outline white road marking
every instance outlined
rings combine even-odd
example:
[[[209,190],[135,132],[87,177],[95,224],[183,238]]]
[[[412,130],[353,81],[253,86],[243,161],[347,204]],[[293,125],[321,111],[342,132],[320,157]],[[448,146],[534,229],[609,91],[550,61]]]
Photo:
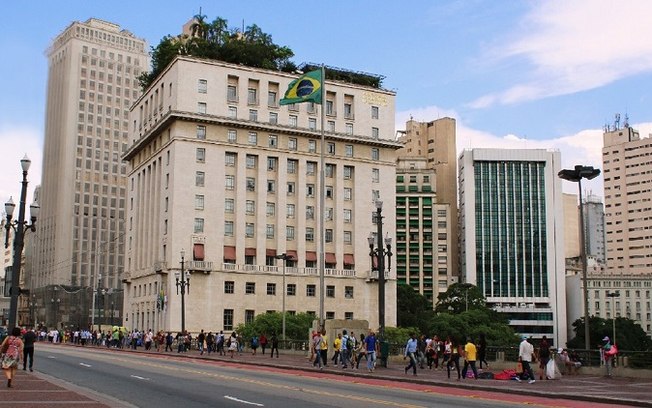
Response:
[[[84,363],[79,363],[79,365],[86,367],[92,367],[91,365]]]
[[[257,406],[261,407],[264,406],[263,404],[252,402],[236,398],[231,396],[225,395],[224,398],[227,399],[245,404]]]
[[[131,375],[131,377],[142,380],[147,380],[148,382],[149,378],[147,378],[135,375]]]
[[[47,357],[50,359],[56,359],[56,357],[55,356],[51,356],[51,355]]]

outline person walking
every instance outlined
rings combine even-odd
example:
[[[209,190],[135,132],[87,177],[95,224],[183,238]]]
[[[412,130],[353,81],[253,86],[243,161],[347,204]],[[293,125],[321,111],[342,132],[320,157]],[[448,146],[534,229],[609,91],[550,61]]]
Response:
[[[340,356],[342,340],[342,334],[338,333],[337,337],[334,340],[333,344],[334,350],[334,354],[331,360],[332,360],[334,366],[336,367],[339,365],[340,361]]]
[[[546,370],[547,365],[550,359],[550,345],[547,339],[547,336],[544,335],[539,345],[539,350],[538,354],[539,360],[539,374],[540,380],[547,379]]]
[[[266,333],[262,333],[259,340],[261,349],[263,355],[265,355],[265,351],[268,343],[268,340],[265,334]]]
[[[355,366],[355,370],[359,369],[359,365],[362,358],[365,357],[368,363],[368,357],[366,354],[367,350],[366,345],[365,338],[364,334],[360,333],[360,339],[357,343],[356,351]]]
[[[271,356],[269,357],[273,358],[274,356],[274,351],[276,351],[276,357],[279,358],[279,351],[278,347],[279,343],[276,333],[273,333],[271,339]]]
[[[0,348],[1,351],[4,355],[2,359],[1,366],[7,379],[7,387],[12,387],[12,381],[14,377],[23,352],[23,342],[20,337],[21,335],[21,331],[19,327],[14,327],[11,334],[5,338]]]
[[[417,363],[416,356],[418,344],[417,338],[415,333],[411,333],[410,337],[407,341],[403,358],[404,360],[409,357],[410,361],[408,365],[404,368],[405,374],[412,368],[414,377],[417,375]]]
[[[203,329],[202,328],[197,338],[197,345],[200,352],[200,355],[203,355],[205,347],[205,340],[206,336]]]
[[[532,361],[532,357],[534,353],[534,349],[533,345],[529,343],[527,337],[523,335],[522,340],[519,346],[519,360],[522,364],[524,373],[527,373],[529,379],[528,383],[531,384],[535,383],[535,378],[530,364]],[[515,377],[519,382],[521,381],[519,377]]]
[[[324,367],[327,367],[328,353],[328,337],[326,333],[325,329],[322,329],[321,334],[322,340],[319,352],[320,352],[321,356],[321,360]]]
[[[29,371],[32,372],[33,370],[34,347],[34,343],[37,337],[33,329],[28,329],[23,335],[23,371],[25,371],[27,367],[27,363],[29,359]]]
[[[474,379],[478,380],[478,375],[476,367],[477,355],[477,348],[470,337],[467,337],[467,342],[464,348],[464,356],[465,360],[463,369],[462,370],[462,380],[467,378],[468,367],[470,366],[474,375]]]
[[[313,366],[318,366],[319,370],[323,370],[323,368],[320,350],[321,344],[323,340],[320,331],[315,331],[312,338],[312,348],[314,352],[314,361]]]
[[[376,355],[379,347],[379,344],[376,339],[375,334],[372,330],[369,330],[368,335],[364,337],[364,341],[363,345],[365,346],[366,350],[367,366],[368,372],[373,372],[375,368],[376,359]]]
[[[448,354],[448,358],[445,360],[447,369],[448,379],[450,379],[451,367],[454,365],[457,372],[457,381],[460,381],[461,377],[459,360],[461,355],[464,353],[461,347],[457,341],[453,341],[450,336],[446,339],[447,350],[451,350]]]
[[[487,344],[486,337],[484,333],[479,334],[479,339],[477,347],[479,366],[480,369],[484,368],[483,367],[483,361],[485,365],[485,368],[488,368],[488,364],[486,360]]]
[[[615,345],[611,346],[610,339],[607,335],[601,340],[605,343],[602,347],[602,352],[606,369],[606,373],[607,377],[612,377],[613,358],[615,354]]]

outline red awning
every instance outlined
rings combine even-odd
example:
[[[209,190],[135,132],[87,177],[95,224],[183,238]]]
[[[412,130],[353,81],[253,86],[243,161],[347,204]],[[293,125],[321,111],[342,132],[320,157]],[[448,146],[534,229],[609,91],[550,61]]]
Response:
[[[266,256],[269,257],[275,257],[276,255],[276,249],[266,249]]]
[[[297,261],[298,259],[297,251],[293,250],[287,250],[286,253],[289,258],[290,256],[293,261]]]
[[[312,251],[306,251],[306,261],[315,262],[317,261],[317,256],[316,252]]]
[[[256,256],[256,248],[245,248],[245,256]]]
[[[333,253],[326,253],[325,256],[325,263],[332,264],[333,264],[337,263],[335,254]]]
[[[199,243],[195,243],[193,246],[193,260],[199,261],[203,261],[204,259],[204,244]]]
[[[230,260],[235,261],[236,259],[236,248],[233,246],[224,246],[224,254],[223,256],[224,260]]]
[[[344,265],[355,265],[354,256],[353,254],[344,254],[344,259],[343,261]]]

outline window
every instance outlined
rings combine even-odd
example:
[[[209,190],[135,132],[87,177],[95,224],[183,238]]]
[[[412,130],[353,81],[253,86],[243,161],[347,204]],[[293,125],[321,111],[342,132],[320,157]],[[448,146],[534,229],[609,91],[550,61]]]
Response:
[[[274,171],[277,169],[278,163],[278,159],[275,157],[268,157],[267,160],[267,170],[270,171]]]
[[[380,159],[379,154],[379,149],[377,148],[372,148],[371,151],[371,159],[374,160],[378,160]]]
[[[258,111],[254,109],[250,109],[249,112],[249,120],[254,122],[258,121]]]
[[[235,85],[228,85],[227,90],[227,101],[232,102],[237,102],[237,89]]]
[[[347,179],[352,179],[353,175],[353,166],[344,166],[343,169],[343,178],[349,180]]]
[[[334,115],[334,102],[331,100],[327,100],[326,103],[326,115]]]
[[[248,324],[253,322],[255,318],[255,311],[253,310],[245,310],[245,324]]]
[[[236,119],[237,117],[237,107],[228,106],[228,117],[232,119]]]
[[[312,284],[308,284],[306,287],[306,296],[309,297],[315,297],[316,291],[316,285]]]
[[[314,197],[315,193],[315,185],[313,184],[307,184],[306,187],[306,196],[309,197]]]
[[[333,178],[335,165],[331,164],[326,164],[325,167],[325,176],[331,178]]]
[[[344,117],[348,119],[353,119],[353,113],[352,104],[350,103],[345,103],[344,106]]]
[[[271,239],[274,238],[275,234],[275,226],[272,224],[267,224],[266,227],[266,237],[267,239]]]
[[[314,228],[310,227],[307,227],[306,230],[306,235],[305,240],[308,242],[314,242]]]
[[[197,187],[203,187],[205,182],[205,173],[200,171],[197,171],[196,174],[196,180],[195,182]]]
[[[345,145],[345,153],[346,157],[353,157],[353,145]]]
[[[375,183],[379,183],[379,169],[377,168],[373,168],[372,171],[372,182]]]
[[[278,140],[276,135],[269,135],[268,140],[268,146],[271,147],[277,147],[278,145]]]
[[[225,178],[225,189],[228,190],[234,190],[235,188],[235,176],[231,175],[226,175]]]
[[[295,236],[295,228],[292,226],[286,226],[286,240],[290,241],[294,240]]]
[[[204,210],[204,195],[198,195],[200,194],[196,195],[195,196],[195,209],[200,210]]]
[[[379,107],[377,106],[371,106],[371,118],[374,119],[378,119],[379,117]]]
[[[335,132],[335,121],[328,121],[327,124],[327,131],[333,133]]]
[[[316,162],[309,161],[307,162],[306,173],[308,175],[314,175],[316,174],[317,164]]]
[[[233,294],[234,292],[235,285],[234,281],[225,281],[224,284],[224,293],[227,294]]]
[[[310,113],[315,113],[316,111],[315,107],[315,103],[313,102],[308,102],[307,107],[307,112]]]
[[[232,143],[236,143],[237,141],[237,131],[235,130],[228,130],[227,134],[227,138],[228,142]]]
[[[206,139],[206,126],[200,125],[198,125],[196,129],[196,135],[197,139],[204,140]]]
[[[316,151],[316,140],[310,139],[309,138],[308,145],[308,152],[311,153],[315,153]]]
[[[295,205],[293,204],[287,204],[286,207],[286,217],[291,219],[295,217]]]
[[[198,93],[207,93],[207,80],[205,79],[199,79],[198,82]]]
[[[286,292],[287,296],[296,296],[296,284],[288,284],[287,286],[287,290]]]
[[[273,180],[267,180],[267,192],[270,193],[275,193],[276,189],[275,185],[275,181]]]
[[[291,150],[296,151],[297,149],[297,139],[292,137],[288,139],[288,149]]]
[[[197,148],[196,151],[196,161],[199,163],[204,163],[205,161],[205,156],[206,152],[205,148]]]
[[[344,231],[343,234],[343,238],[344,244],[351,244],[352,242],[352,232],[350,231]]]
[[[245,207],[246,211],[246,215],[254,215],[255,213],[255,201],[253,200],[246,200],[246,205]]]
[[[335,319],[335,312],[331,311],[326,311],[326,320],[331,320]]]
[[[233,317],[234,313],[233,309],[224,309],[223,318],[224,326],[223,330],[229,331],[233,330]]]
[[[256,183],[255,178],[251,177],[247,177],[246,180],[246,187],[247,191],[255,191],[255,187]]]
[[[268,94],[268,106],[272,107],[276,107],[277,105],[277,92],[275,91],[269,91]]]
[[[232,198],[226,198],[225,201],[225,213],[234,213],[235,204],[235,200]]]
[[[225,232],[225,236],[233,236],[234,234],[234,225],[233,221],[225,221],[225,226],[224,224]]]
[[[293,182],[288,182],[287,185],[287,195],[294,195],[295,193],[295,188],[296,190],[295,183]]]
[[[204,231],[204,219],[202,218],[195,218],[194,221],[194,233],[203,233]]]
[[[274,112],[270,112],[269,115],[269,123],[272,124],[277,124],[278,122],[278,113]]]
[[[257,145],[257,133],[255,132],[249,132],[248,135],[248,143],[251,145]]]
[[[352,212],[351,209],[344,209],[344,215],[343,213],[344,222],[347,223],[351,223],[352,216]]]
[[[354,319],[354,315],[353,312],[345,312],[345,320],[352,320]]]
[[[306,206],[306,219],[314,219],[314,207],[312,206]]]
[[[327,285],[326,290],[326,297],[334,298],[335,296],[335,286],[331,285]]]
[[[331,229],[326,229],[325,232],[325,241],[328,243],[333,242],[333,230]]]
[[[266,215],[269,216],[274,216],[275,214],[275,203],[271,202],[267,202],[266,205]]]
[[[245,237],[250,238],[254,237],[255,227],[256,226],[252,223],[246,223],[245,226]]]
[[[315,118],[309,118],[308,120],[309,126],[309,130],[315,131],[317,126],[317,122]]]
[[[298,165],[298,160],[292,159],[288,159],[287,162],[287,170],[288,174],[292,174],[296,173]]]
[[[256,168],[257,158],[257,156],[253,155],[247,155],[246,158],[246,167],[250,169],[252,169]]]
[[[347,136],[348,135],[353,135],[353,124],[349,123],[346,123],[345,128]]]
[[[295,115],[289,115],[289,126],[293,127],[297,127],[298,119],[299,118]]]
[[[253,88],[248,88],[248,94],[247,103],[251,105],[255,105],[258,103],[257,96],[257,89]]]
[[[379,137],[379,128],[377,127],[372,127],[372,138],[374,139],[378,139]]]
[[[328,221],[332,221],[333,219],[333,208],[331,207],[326,207],[325,212],[325,219]]]
[[[202,114],[206,114],[207,112],[207,104],[204,102],[198,102],[197,109],[198,113]]]
[[[267,283],[267,295],[276,295],[276,284],[274,283]]]
[[[336,152],[336,147],[335,143],[333,143],[329,142],[328,144],[327,142],[327,154],[334,155]]]
[[[333,186],[326,186],[325,189],[325,194],[326,198],[331,199],[335,198],[334,197],[334,191]]]

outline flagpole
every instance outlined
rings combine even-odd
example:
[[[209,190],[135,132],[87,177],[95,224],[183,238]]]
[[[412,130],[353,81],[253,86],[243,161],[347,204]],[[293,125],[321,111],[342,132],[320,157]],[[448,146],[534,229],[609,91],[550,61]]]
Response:
[[[325,208],[325,120],[325,105],[326,101],[325,80],[325,67],[322,63],[321,70],[320,86],[321,92],[321,137],[320,160],[320,189],[319,193],[320,197],[319,212],[320,244],[319,275],[320,279],[319,318],[321,328],[325,329],[324,297],[325,291],[325,230],[324,226]]]

